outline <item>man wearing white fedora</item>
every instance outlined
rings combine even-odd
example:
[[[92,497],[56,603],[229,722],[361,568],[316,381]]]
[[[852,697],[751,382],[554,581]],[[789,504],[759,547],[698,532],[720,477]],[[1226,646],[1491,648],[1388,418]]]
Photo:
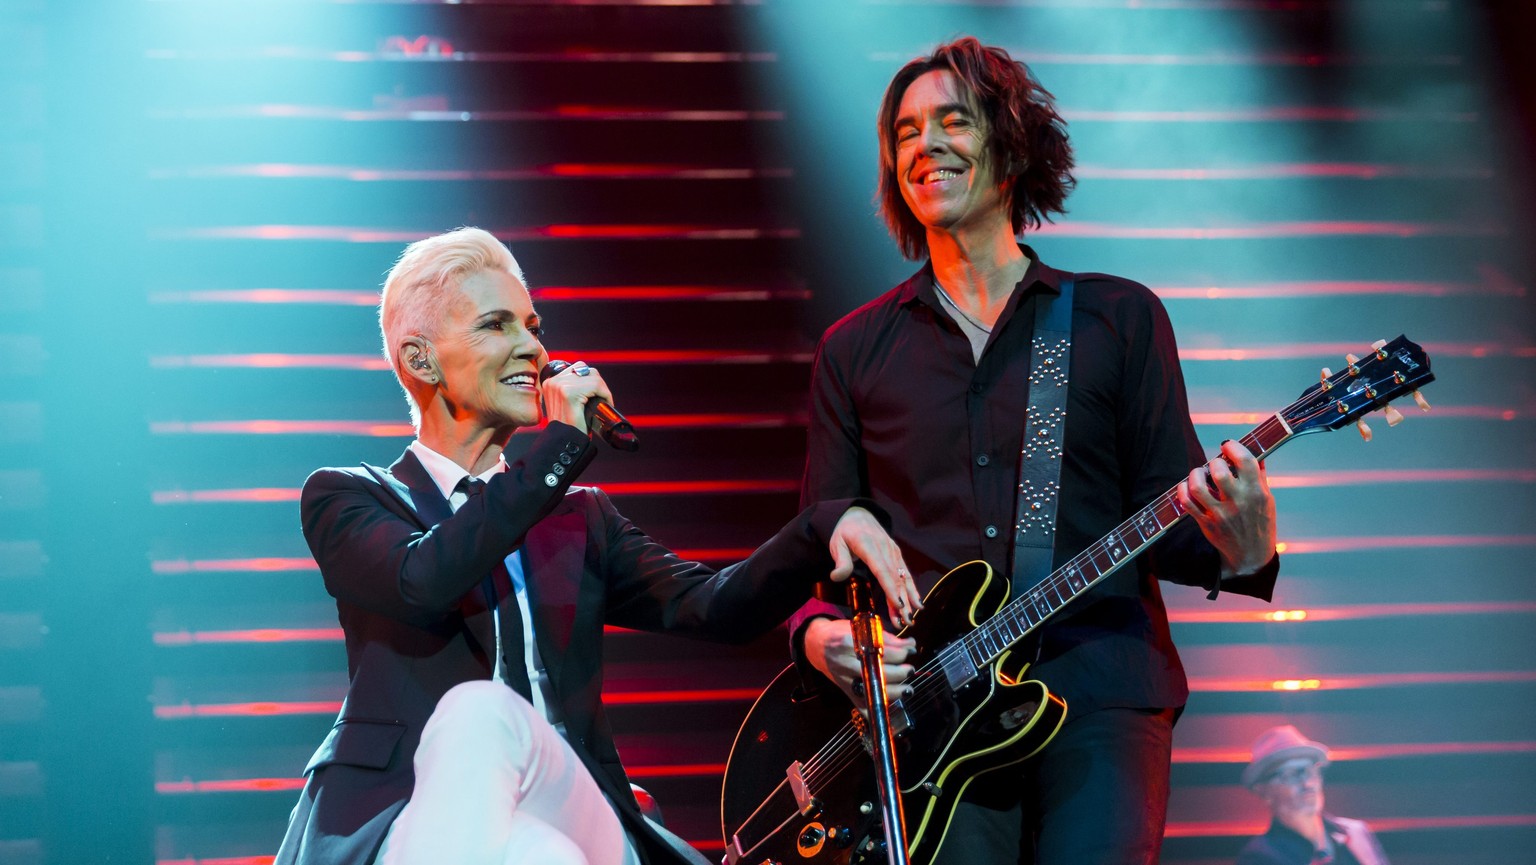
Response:
[[[1271,813],[1271,825],[1266,833],[1250,840],[1238,856],[1237,865],[1390,865],[1374,834],[1363,821],[1325,815],[1322,773],[1330,761],[1327,747],[1305,737],[1291,724],[1265,730],[1254,743],[1251,760],[1241,776],[1243,785],[1266,801]]]

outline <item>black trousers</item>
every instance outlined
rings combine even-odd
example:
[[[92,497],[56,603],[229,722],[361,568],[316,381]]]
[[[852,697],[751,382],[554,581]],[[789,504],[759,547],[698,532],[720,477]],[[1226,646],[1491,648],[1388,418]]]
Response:
[[[967,789],[933,865],[1157,865],[1166,819],[1174,710],[1111,708],[1069,719],[1053,741],[1032,760],[979,777]]]

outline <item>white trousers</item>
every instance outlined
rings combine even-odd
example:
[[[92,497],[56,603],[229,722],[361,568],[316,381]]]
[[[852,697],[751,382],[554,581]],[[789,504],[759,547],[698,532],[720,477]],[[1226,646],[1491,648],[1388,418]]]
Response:
[[[480,681],[459,684],[444,695],[426,724],[414,759],[415,783],[412,797],[390,828],[376,861],[385,865],[518,865],[633,865],[639,859],[611,804],[564,739],[529,703],[502,682]]]

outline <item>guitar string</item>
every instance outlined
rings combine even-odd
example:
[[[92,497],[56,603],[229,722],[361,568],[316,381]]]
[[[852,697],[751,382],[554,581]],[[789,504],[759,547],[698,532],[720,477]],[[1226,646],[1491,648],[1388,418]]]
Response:
[[[1077,595],[1066,575],[1082,571],[1082,565],[1073,568],[1074,563],[1085,558],[1098,572],[1092,553],[1107,553],[1104,542],[1110,538],[1120,539],[1130,528],[1142,539],[1135,552],[1150,543],[1137,525],[1135,514],[1104,538],[1091,545],[1041,582],[997,611],[1001,613],[1016,605],[1022,610],[1026,599],[1038,615],[1038,604],[1045,599],[1046,590],[1056,591],[1058,602],[1051,614]],[[840,774],[850,762],[845,757],[856,759],[862,747],[861,738],[850,721],[839,731],[828,744],[802,765],[802,777],[808,786],[819,786]],[[956,654],[963,648],[973,648],[982,640],[976,636],[985,631],[997,631],[996,627],[988,628],[998,616],[995,612],[992,620],[936,652],[932,660],[914,673],[915,682],[908,694],[916,699],[910,704],[903,700],[903,708],[922,709],[943,695],[936,681],[930,677],[936,667],[957,659]],[[1242,440],[1254,439],[1255,444],[1263,433],[1286,428],[1280,418],[1300,405],[1328,391],[1311,391],[1263,421]],[[1136,514],[1151,511],[1154,518],[1163,505],[1174,505],[1175,517],[1165,528],[1169,528],[1186,514],[1176,505],[1176,488],[1139,510]],[[1336,402],[1327,401],[1295,419],[1293,423],[1312,420],[1331,409]],[[1043,615],[1040,621],[1029,625],[1024,633],[1008,641],[1008,646],[1045,621]],[[988,659],[978,666],[968,657],[964,658],[968,666],[988,667],[993,657],[988,649]],[[1061,592],[1063,585],[1072,593],[1063,599]],[[1374,355],[1371,360],[1357,368],[1378,362]],[[1387,380],[1382,379],[1371,384],[1374,388]]]

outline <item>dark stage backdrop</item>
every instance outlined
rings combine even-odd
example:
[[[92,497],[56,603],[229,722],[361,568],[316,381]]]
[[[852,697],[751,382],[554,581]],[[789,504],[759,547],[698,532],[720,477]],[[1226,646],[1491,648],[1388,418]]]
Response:
[[[331,724],[346,684],[336,616],[298,531],[297,487],[317,465],[390,462],[410,439],[404,403],[378,351],[375,290],[406,242],[467,223],[495,231],[524,264],[555,355],[600,365],[646,442],[639,455],[604,454],[589,472],[641,526],[681,551],[715,563],[738,558],[795,512],[810,354],[825,324],[908,274],[873,214],[875,105],[893,70],[940,39],[971,32],[1026,59],[1058,97],[1077,143],[1080,183],[1069,217],[1030,238],[1050,264],[1139,278],[1162,296],[1178,329],[1196,423],[1207,446],[1238,436],[1351,352],[1404,331],[1431,351],[1440,381],[1425,393],[1436,408],[1363,444],[1352,431],[1295,443],[1271,462],[1287,558],[1278,599],[1268,606],[1171,587],[1166,594],[1195,693],[1178,729],[1165,863],[1228,862],[1265,815],[1236,781],[1254,735],[1287,721],[1336,748],[1327,792],[1334,811],[1371,820],[1397,864],[1521,862],[1536,841],[1536,593],[1527,561],[1536,546],[1531,231],[1532,92],[1520,9],[1447,0],[1019,0],[996,2],[637,0],[438,2],[131,0],[110,4],[0,0],[0,804],[0,863],[266,863],[276,848],[306,760]],[[720,772],[750,700],[786,660],[782,633],[743,649],[707,646],[614,631],[606,695],[630,773],[658,796],[671,827],[717,856]]]

